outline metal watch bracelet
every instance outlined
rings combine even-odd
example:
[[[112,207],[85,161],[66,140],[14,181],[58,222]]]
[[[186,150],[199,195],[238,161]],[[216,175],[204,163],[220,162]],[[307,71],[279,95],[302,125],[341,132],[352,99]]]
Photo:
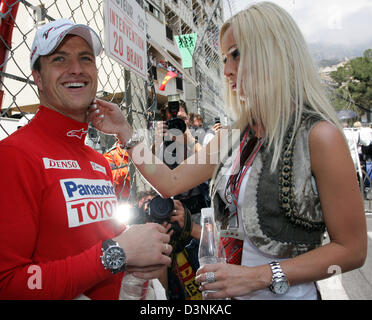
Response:
[[[132,148],[138,144],[139,143],[143,141],[143,136],[141,136],[135,131],[134,131],[131,137],[127,142],[123,144],[124,148],[124,149],[128,150]]]

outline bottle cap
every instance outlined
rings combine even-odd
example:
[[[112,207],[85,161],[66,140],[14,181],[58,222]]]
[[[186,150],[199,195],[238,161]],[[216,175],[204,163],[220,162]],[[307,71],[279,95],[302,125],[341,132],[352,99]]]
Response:
[[[210,207],[208,208],[202,208],[201,210],[201,214],[202,218],[209,217],[214,218],[214,209]]]

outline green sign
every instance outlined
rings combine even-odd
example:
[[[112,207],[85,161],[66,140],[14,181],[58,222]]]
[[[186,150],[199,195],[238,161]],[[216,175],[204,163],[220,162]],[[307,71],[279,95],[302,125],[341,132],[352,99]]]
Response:
[[[187,34],[176,36],[175,37],[177,44],[179,50],[182,58],[182,65],[184,69],[188,68],[192,68],[192,57],[195,47],[197,35],[196,33],[191,33],[193,34]]]

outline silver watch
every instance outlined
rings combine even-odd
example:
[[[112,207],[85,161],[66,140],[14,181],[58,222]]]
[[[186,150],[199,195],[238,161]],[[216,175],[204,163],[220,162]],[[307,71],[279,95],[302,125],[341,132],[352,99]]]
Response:
[[[141,136],[135,131],[134,131],[131,138],[125,143],[124,144],[124,149],[128,150],[132,148],[139,143],[143,141],[143,136]]]
[[[272,281],[269,287],[270,291],[274,293],[275,294],[280,294],[278,295],[285,294],[289,289],[289,283],[286,276],[283,271],[279,263],[275,261],[274,261],[269,264],[272,272]]]

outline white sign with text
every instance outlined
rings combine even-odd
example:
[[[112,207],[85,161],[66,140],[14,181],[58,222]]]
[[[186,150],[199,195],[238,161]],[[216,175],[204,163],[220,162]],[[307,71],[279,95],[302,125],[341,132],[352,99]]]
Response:
[[[105,26],[105,54],[129,68],[145,80],[147,80],[147,55],[146,32],[146,19],[144,9],[134,0],[104,0]]]

